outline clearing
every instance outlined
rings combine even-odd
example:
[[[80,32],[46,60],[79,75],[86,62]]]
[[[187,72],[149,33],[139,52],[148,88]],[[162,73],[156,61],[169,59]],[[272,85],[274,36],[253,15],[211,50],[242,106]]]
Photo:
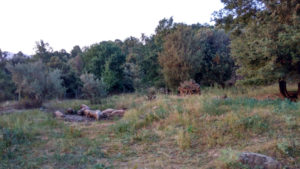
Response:
[[[22,110],[4,109],[9,106],[8,102],[4,107],[0,118],[0,168],[131,168],[244,168],[237,160],[239,153],[249,151],[263,154],[273,157],[285,165],[294,168],[300,168],[300,103],[273,98],[277,90],[276,85],[257,89],[238,89],[234,88],[226,89],[209,88],[203,90],[201,95],[181,97],[174,95],[157,95],[156,99],[149,101],[143,94],[131,94],[112,96],[104,100],[101,104],[91,105],[87,100],[66,100],[62,101],[54,100],[44,103],[43,109]],[[80,104],[87,104],[93,109],[103,110],[107,108],[127,109],[124,117],[120,119],[97,121],[86,120],[79,122],[71,122],[55,119],[50,112],[57,110],[63,111],[70,107],[78,111]],[[224,94],[228,95],[226,99],[221,99]]]

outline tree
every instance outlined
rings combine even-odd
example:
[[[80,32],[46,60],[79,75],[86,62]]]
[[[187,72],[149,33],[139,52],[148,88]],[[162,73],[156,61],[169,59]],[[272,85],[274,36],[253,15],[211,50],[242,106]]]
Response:
[[[85,98],[90,98],[90,99],[99,97],[103,97],[106,96],[107,93],[106,88],[107,88],[103,80],[96,79],[94,75],[93,74],[89,74],[85,73],[80,76],[80,78],[83,83],[83,93]]]
[[[13,54],[15,55],[9,60],[11,61],[8,61],[14,65],[20,63],[24,63],[28,62],[30,58],[22,53],[20,50],[17,54]]]
[[[70,65],[70,67],[74,70],[77,75],[83,74],[82,73],[84,66],[84,64],[83,59],[81,55],[78,55],[76,56],[73,58],[72,58],[68,61],[68,65]]]
[[[81,74],[77,74],[66,61],[62,60],[63,59],[65,58],[63,57],[68,55],[59,55],[59,53],[60,52],[53,52],[57,54],[58,54],[58,56],[52,56],[50,60],[47,64],[47,66],[53,70],[57,69],[60,70],[61,73],[62,85],[66,90],[65,96],[69,98],[72,98],[77,97],[80,91],[82,84],[79,75]]]
[[[225,5],[224,9],[216,13],[215,19],[217,24],[231,31],[233,41],[231,46],[232,50],[232,55],[235,59],[239,67],[238,73],[242,75],[245,78],[240,83],[257,85],[264,84],[269,84],[278,81],[280,92],[282,96],[293,99],[300,96],[300,51],[299,47],[300,41],[300,4],[298,0],[256,0],[248,1],[222,0]],[[292,94],[287,92],[286,87],[286,80],[290,80],[298,81],[298,94]]]
[[[222,30],[216,30],[210,27],[195,27],[182,24],[178,24],[173,32],[167,35],[165,38],[163,51],[159,55],[159,62],[163,69],[163,74],[168,87],[174,90],[178,87],[181,82],[191,79],[195,79],[199,83],[206,85],[212,85],[216,83],[223,85],[225,81],[230,78],[234,63],[230,57],[229,44],[230,43],[229,38]]]
[[[19,100],[21,100],[22,95],[27,98],[38,101],[41,101],[46,98],[50,98],[57,97],[61,96],[64,92],[64,88],[62,86],[62,81],[60,77],[61,75],[60,71],[58,70],[49,71],[45,65],[40,61],[36,61],[38,62],[27,63],[12,65],[11,64],[7,65],[8,70],[12,73],[12,79],[17,87],[17,91],[19,96]]]
[[[83,57],[85,65],[85,69],[90,73],[94,74],[95,75],[97,79],[101,79],[105,82],[108,87],[108,91],[110,92],[117,91],[119,92],[127,90],[124,85],[123,66],[125,62],[125,56],[122,52],[120,48],[120,47],[113,42],[109,41],[105,41],[98,44],[93,45],[84,53],[84,57]]]
[[[35,48],[36,52],[34,56],[33,57],[36,61],[40,59],[41,59],[43,63],[48,63],[50,60],[52,55],[52,51],[53,51],[51,47],[50,47],[48,43],[46,43],[42,40],[38,41],[40,42],[36,42],[36,46]]]
[[[8,61],[4,55],[3,56],[2,52],[0,48],[0,101],[4,101],[6,100],[13,99],[14,97],[15,86],[13,82],[12,83],[11,75],[7,69],[6,70],[6,65],[8,62]]]
[[[193,54],[191,54],[194,33],[191,28],[183,25],[177,27],[175,32],[166,36],[165,41],[163,45],[164,49],[159,55],[159,62],[163,69],[163,73],[165,80],[167,84],[171,89],[175,89],[179,86],[180,82],[191,79],[194,75],[197,68],[192,65],[191,58]]]
[[[83,52],[82,51],[80,47],[81,46],[76,45],[76,47],[75,45],[71,51],[71,57],[73,58],[77,56],[82,55]]]

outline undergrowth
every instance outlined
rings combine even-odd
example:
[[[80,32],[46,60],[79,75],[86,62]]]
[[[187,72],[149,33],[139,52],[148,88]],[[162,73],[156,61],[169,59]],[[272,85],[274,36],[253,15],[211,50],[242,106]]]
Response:
[[[182,97],[175,95],[158,95],[154,100],[149,100],[142,94],[127,94],[109,97],[103,100],[98,104],[91,105],[85,100],[70,100],[62,101],[54,100],[44,104],[45,108],[63,110],[70,108],[77,110],[81,104],[86,104],[93,109],[103,110],[107,108],[126,109],[125,115],[122,119],[92,123],[88,125],[81,123],[76,124],[63,122],[52,118],[49,114],[37,110],[1,115],[0,122],[0,168],[111,168],[142,168],[248,168],[238,161],[239,152],[249,151],[268,155],[293,168],[300,167],[300,102],[291,102],[287,100],[276,99],[265,99],[259,100],[259,94],[275,93],[277,87],[270,86],[254,90],[247,88],[233,88],[229,89],[207,88],[202,91],[202,95]],[[102,123],[111,124],[103,127]],[[228,96],[224,100],[223,95]]]

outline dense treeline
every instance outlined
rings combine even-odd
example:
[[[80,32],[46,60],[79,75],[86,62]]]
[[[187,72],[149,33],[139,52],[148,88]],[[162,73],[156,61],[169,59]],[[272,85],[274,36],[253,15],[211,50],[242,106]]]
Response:
[[[0,101],[17,98],[22,99],[41,100],[55,97],[72,98],[86,97],[91,98],[103,97],[108,94],[140,91],[150,87],[163,88],[176,92],[180,83],[191,79],[203,86],[219,85],[224,87],[227,81],[235,74],[236,68],[238,74],[242,76],[241,84],[255,85],[268,84],[279,81],[281,94],[286,97],[297,98],[300,94],[300,82],[297,94],[288,93],[286,89],[286,80],[299,81],[300,77],[300,23],[300,5],[298,0],[277,1],[271,0],[256,0],[250,1],[222,0],[225,6],[221,11],[215,13],[216,26],[196,24],[190,25],[179,23],[174,23],[172,18],[160,20],[154,34],[148,37],[143,34],[141,38],[130,37],[124,40],[104,41],[82,48],[75,45],[69,54],[66,50],[53,51],[49,44],[42,41],[36,42],[36,51],[34,55],[29,57],[20,52],[10,59],[6,57],[7,53],[0,51]]]
[[[1,92],[0,99],[4,100],[17,98],[41,101],[45,99],[55,98],[77,98],[82,97],[93,98],[102,97],[108,94],[139,91],[152,87],[161,88],[166,88],[175,91],[182,81],[193,79],[198,83],[204,85],[212,85],[217,84],[224,85],[224,82],[230,78],[233,71],[234,63],[230,56],[229,44],[230,44],[229,36],[221,29],[217,29],[212,26],[196,24],[194,25],[188,25],[180,23],[174,23],[172,18],[161,20],[155,30],[155,34],[148,37],[144,35],[139,39],[134,37],[130,37],[124,40],[105,41],[91,45],[82,49],[78,46],[74,46],[70,53],[64,50],[57,51],[53,51],[49,44],[41,40],[37,42],[35,48],[36,50],[34,56],[26,56],[20,52],[9,59],[1,51],[1,65],[0,80]]]

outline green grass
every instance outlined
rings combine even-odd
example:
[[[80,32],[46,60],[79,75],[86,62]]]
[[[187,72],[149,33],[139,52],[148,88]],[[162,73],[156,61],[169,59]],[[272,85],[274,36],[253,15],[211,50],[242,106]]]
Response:
[[[248,168],[237,161],[237,157],[240,152],[249,151],[265,154],[273,157],[291,167],[300,167],[300,102],[291,102],[287,100],[272,99],[256,100],[260,97],[259,92],[263,95],[270,93],[276,93],[277,87],[269,86],[255,90],[244,88],[221,89],[215,88],[207,88],[203,90],[201,96],[193,96],[183,97],[172,95],[158,95],[156,100],[148,101],[144,95],[136,94],[128,94],[109,97],[97,104],[91,105],[87,100],[73,100],[59,101],[55,100],[45,103],[45,107],[55,110],[64,110],[70,107],[76,110],[82,104],[86,104],[93,109],[120,108],[127,108],[124,118],[111,121],[104,121],[87,124],[83,123],[69,123],[53,119],[51,115],[37,110],[30,110],[2,115],[0,119],[0,168],[127,168],[237,168]],[[226,94],[228,98],[223,100],[218,97]]]
[[[105,156],[101,151],[101,146],[92,140],[83,137],[81,130],[67,125],[62,122],[52,118],[49,114],[35,110],[7,115],[2,115],[0,121],[1,130],[0,131],[0,147],[1,145],[0,154],[0,168],[39,168],[49,166],[56,168],[90,168],[104,165],[97,162],[98,159],[105,158]]]

